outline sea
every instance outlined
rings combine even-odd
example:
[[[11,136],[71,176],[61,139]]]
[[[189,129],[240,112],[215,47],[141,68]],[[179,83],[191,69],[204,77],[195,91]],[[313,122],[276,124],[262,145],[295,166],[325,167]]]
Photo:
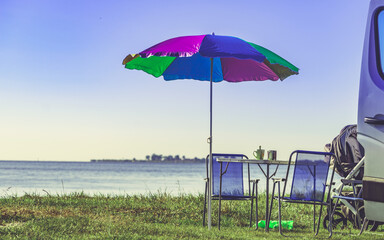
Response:
[[[81,192],[88,195],[126,195],[166,193],[172,195],[191,194],[195,195],[204,194],[205,188],[206,169],[204,163],[169,163],[163,162],[159,163],[143,162],[87,162],[43,161],[0,161],[0,197],[15,196],[21,196],[26,194],[49,195],[61,195]],[[252,166],[251,171],[251,176],[260,178],[259,191],[265,191],[265,179],[257,166]],[[276,175],[280,177],[285,176],[286,166],[280,166]],[[271,172],[274,168],[275,167],[271,167]]]

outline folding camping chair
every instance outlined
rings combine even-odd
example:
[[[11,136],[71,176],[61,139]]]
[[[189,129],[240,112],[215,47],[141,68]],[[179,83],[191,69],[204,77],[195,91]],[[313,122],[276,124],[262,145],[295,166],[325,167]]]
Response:
[[[353,179],[354,176],[359,173],[359,169],[363,166],[365,160],[365,156],[355,167],[347,177],[341,180],[341,185],[335,189],[335,195],[331,197],[336,199],[336,202],[331,214],[329,226],[330,234],[330,238],[332,235],[332,231],[339,222],[334,222],[336,221],[334,216],[340,200],[355,215],[353,223],[355,227],[360,228],[359,236],[364,230],[375,231],[378,227],[382,223],[377,221],[372,220],[368,220],[365,215],[364,206],[364,185],[362,180]],[[346,185],[352,188],[352,194],[348,195],[344,194],[343,189]],[[371,189],[371,191],[380,191],[377,189]],[[364,221],[361,220],[364,219]]]
[[[319,152],[296,150],[290,156],[286,176],[285,178],[273,178],[273,184],[272,197],[269,216],[271,215],[273,203],[273,199],[277,198],[278,202],[278,209],[279,231],[282,236],[281,215],[281,203],[284,202],[290,203],[313,204],[313,224],[315,235],[317,235],[319,230],[321,215],[323,206],[328,206],[327,210],[331,212],[330,186],[332,182],[334,174],[334,169],[332,170],[329,183],[327,182],[329,173],[330,163],[330,158],[335,154],[327,152]],[[316,230],[316,206],[320,204],[320,210]],[[294,165],[292,181],[288,181],[288,176],[290,172],[291,165]],[[278,196],[275,197],[275,192],[276,184],[278,189]],[[280,187],[282,181],[284,185],[282,193],[281,194]],[[290,187],[290,194],[286,196],[287,187]],[[325,196],[327,185],[328,187],[328,194]]]
[[[365,216],[363,203],[364,199],[363,192],[363,181],[361,180],[345,179],[341,179],[342,185],[341,189],[337,193],[337,195],[334,195],[333,198],[336,198],[336,202],[333,208],[330,220],[330,238],[332,235],[332,231],[334,226],[338,224],[337,221],[335,224],[334,216],[339,200],[343,201],[349,201],[350,205],[354,204],[355,223],[354,225],[360,229],[359,235],[361,235],[363,231],[367,230],[371,231],[375,231],[381,222],[370,220]],[[344,186],[348,186],[352,187],[353,192],[352,196],[348,196],[344,195],[342,191]],[[352,210],[352,207],[349,208]]]
[[[330,215],[329,222],[329,230],[330,234],[329,237],[331,237],[333,232],[334,227],[338,224],[337,220],[333,219],[340,200],[345,202],[349,204],[350,205],[349,209],[354,210],[356,226],[360,228],[361,228],[361,218],[359,208],[362,204],[363,200],[362,195],[362,180],[346,179],[341,179],[341,186],[338,190],[336,194],[331,197],[336,199],[336,202]],[[348,186],[352,187],[352,195],[347,195],[343,194],[343,190],[344,186]]]
[[[209,171],[208,163],[209,159],[209,154],[207,157],[206,164],[207,176],[205,186],[204,214],[203,219],[203,226],[205,226],[207,198],[211,196],[211,200],[219,200],[219,216],[218,227],[220,230],[221,210],[221,200],[251,200],[250,213],[250,227],[252,227],[253,207],[254,199],[256,202],[256,224],[258,221],[258,192],[257,188],[259,179],[251,180],[250,175],[250,167],[248,162],[247,165],[247,183],[246,185],[248,192],[245,192],[243,174],[243,167],[244,163],[240,162],[224,162],[222,165],[222,169],[217,159],[227,158],[248,159],[247,156],[240,154],[212,154],[212,195],[208,197]],[[220,174],[222,183],[220,188]],[[252,184],[252,192],[251,189],[251,182]]]

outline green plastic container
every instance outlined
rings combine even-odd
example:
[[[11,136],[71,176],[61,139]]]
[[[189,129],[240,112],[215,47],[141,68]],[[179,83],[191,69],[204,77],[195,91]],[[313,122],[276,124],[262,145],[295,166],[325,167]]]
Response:
[[[289,230],[293,229],[293,222],[292,220],[288,221],[281,220],[282,228],[285,229]],[[279,221],[270,221],[269,224],[269,228],[272,229],[278,229],[279,227]],[[263,228],[267,227],[266,226],[266,221],[264,220],[260,220],[258,223],[258,227]]]

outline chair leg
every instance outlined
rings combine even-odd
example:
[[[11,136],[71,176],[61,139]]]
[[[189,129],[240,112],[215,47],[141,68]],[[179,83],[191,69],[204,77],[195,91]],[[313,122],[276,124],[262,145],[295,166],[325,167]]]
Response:
[[[253,209],[254,196],[255,188],[255,182],[253,182],[252,188],[251,203],[250,219],[250,224],[249,226],[251,229],[252,225]]]
[[[220,162],[220,180],[219,197],[219,204],[218,221],[218,228],[220,231],[221,219],[221,209],[222,187],[222,175],[223,177],[222,171],[223,173],[222,168],[222,162]]]
[[[357,220],[357,227],[360,228],[361,228],[361,217],[359,211],[358,212],[359,208],[358,203],[359,203],[358,201],[354,201],[354,206],[356,210],[356,216],[355,216]]]
[[[258,180],[256,183],[256,231],[258,228]]]
[[[207,201],[206,203],[207,199],[207,188],[208,182],[206,182],[205,187],[205,193],[204,202],[204,206],[203,221],[203,227],[205,226],[206,214],[206,207]]]
[[[331,204],[330,210],[328,214],[329,218],[328,229],[329,233],[330,231],[329,238],[332,236],[333,232],[333,216],[336,210],[339,200],[339,198],[336,198],[336,201],[334,206],[332,209],[332,200],[330,200],[330,206]]]
[[[316,225],[316,203],[314,200],[313,205],[313,230],[315,234],[315,236],[318,235],[319,228],[320,226],[321,216],[322,212],[323,204],[320,205],[320,209],[319,214],[317,226]]]
[[[274,198],[275,188],[277,182],[274,182],[273,185],[271,199],[271,201],[268,215],[269,217],[270,218],[265,220],[268,221],[266,220],[270,221],[270,219],[272,211],[273,202]],[[267,202],[266,204],[268,204]]]
[[[361,235],[364,230],[367,226],[368,222],[368,219],[365,217],[363,221],[361,229],[359,234],[357,235]]]
[[[256,226],[255,230],[259,229],[258,228],[258,180],[255,180],[253,183],[252,187],[252,191],[251,208],[250,225],[250,227],[252,227],[253,211],[253,205],[254,199],[256,202],[256,213],[255,211],[256,223],[255,221]],[[255,188],[256,190],[256,195],[255,192]]]
[[[277,182],[278,186],[278,209],[279,207],[278,213],[279,217],[278,215],[279,225],[279,232],[282,236],[283,235],[282,233],[281,212],[281,203],[280,188],[280,182]]]
[[[219,198],[219,203],[218,218],[218,229],[220,230],[221,216],[221,195]]]
[[[316,206],[314,201],[313,203],[313,231],[315,234],[316,230]]]
[[[317,236],[319,232],[320,225],[322,212],[323,204],[321,204],[319,214],[317,226],[317,230],[316,231],[315,236]]]

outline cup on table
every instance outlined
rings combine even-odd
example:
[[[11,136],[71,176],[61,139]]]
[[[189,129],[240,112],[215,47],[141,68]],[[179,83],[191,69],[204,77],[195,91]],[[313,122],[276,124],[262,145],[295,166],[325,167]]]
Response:
[[[263,160],[264,156],[264,154],[265,150],[263,148],[262,150],[260,146],[258,150],[257,148],[257,150],[253,152],[253,154],[257,160]]]
[[[268,156],[268,160],[276,160],[277,158],[277,151],[275,150],[270,150],[267,152]]]

